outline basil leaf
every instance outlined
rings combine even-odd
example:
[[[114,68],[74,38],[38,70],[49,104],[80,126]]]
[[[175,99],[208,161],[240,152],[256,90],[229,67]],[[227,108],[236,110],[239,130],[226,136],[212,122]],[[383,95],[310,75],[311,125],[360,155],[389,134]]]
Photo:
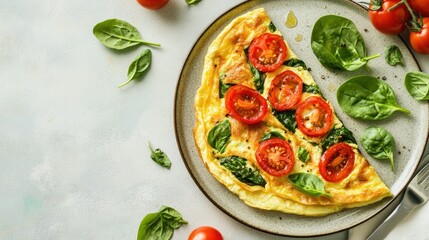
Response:
[[[298,191],[302,192],[311,196],[321,196],[332,197],[332,195],[326,192],[324,188],[324,184],[320,178],[319,178],[315,175],[309,173],[305,173],[299,172],[301,173],[295,173],[288,176],[289,181]]]
[[[393,159],[394,145],[395,145],[393,136],[386,129],[378,127],[368,127],[363,133],[360,139],[362,145],[366,152],[376,159],[384,160],[388,160],[390,161],[392,172],[394,169],[394,163]]]
[[[268,29],[272,32],[278,31],[277,30],[277,29],[275,25],[274,26],[273,22],[270,22],[269,26],[268,24]]]
[[[202,0],[185,0],[185,2],[189,5],[196,4],[200,2]]]
[[[316,94],[320,94],[321,96],[321,91],[318,85],[311,85],[303,84],[303,92],[311,93]]]
[[[306,66],[305,62],[302,61],[302,60],[294,58],[292,58],[288,60],[283,63],[283,65],[291,67],[295,67],[296,68],[301,67],[305,70],[307,70],[307,66]]]
[[[392,46],[387,47],[385,51],[385,60],[389,65],[394,66],[398,64],[403,65],[404,65],[403,58],[403,56],[398,46],[394,45],[390,45]]]
[[[350,71],[353,71],[365,65],[369,60],[381,56],[378,54],[371,56],[366,56],[366,50],[364,40],[353,22],[346,18],[334,15],[327,15],[318,19],[313,28],[311,38],[311,47],[314,53],[321,63],[323,65],[328,68],[338,69]]]
[[[331,129],[325,139],[323,140],[321,145],[323,150],[324,151],[334,144],[341,142],[355,143],[356,145],[356,141],[351,131],[343,126],[339,128],[335,128]]]
[[[300,160],[305,163],[310,159],[310,156],[308,150],[304,149],[306,148],[299,147],[298,152],[298,156],[299,160]]]
[[[224,85],[223,80],[225,77],[224,73],[223,76],[222,74],[219,80],[219,96],[220,98],[224,98],[224,97],[226,93],[229,89],[231,87],[235,85],[236,84],[225,84]]]
[[[271,139],[272,138],[279,138],[285,140],[285,139],[279,132],[275,131],[270,131],[272,132],[265,133],[259,142],[260,142]]]
[[[143,41],[140,34],[136,28],[129,23],[125,21],[117,19],[109,19],[95,25],[93,29],[93,33],[96,38],[105,46],[109,48],[120,50],[128,48],[136,45],[143,44],[153,46],[161,46],[157,43]]]
[[[224,120],[215,125],[209,132],[208,137],[208,141],[209,145],[221,153],[223,153],[225,150],[228,143],[228,141],[231,135],[230,124],[230,123],[228,119],[224,119]]]
[[[150,49],[144,49],[133,61],[130,65],[128,69],[128,80],[125,82],[119,85],[118,87],[122,87],[126,85],[132,81],[137,79],[141,77],[142,75],[148,71],[151,64],[151,61],[152,57]]]
[[[273,114],[277,119],[285,128],[294,133],[297,126],[295,114],[295,110],[277,111],[273,110]]]
[[[149,147],[151,154],[151,159],[161,166],[169,169],[171,168],[171,164],[172,164],[169,158],[163,151],[158,148],[154,150],[152,148],[149,142]]]
[[[173,237],[174,229],[178,228],[183,224],[189,223],[183,219],[180,213],[176,210],[170,207],[162,206],[158,212],[149,214],[144,217],[140,224],[139,230],[138,231],[137,240],[169,240]]]
[[[220,160],[220,164],[230,171],[238,180],[250,186],[260,186],[265,187],[266,183],[264,179],[256,169],[247,165],[247,159],[241,157],[235,156],[230,156],[223,158]]]
[[[425,73],[421,72],[410,72],[406,74],[405,79],[405,85],[408,92],[409,92],[411,96],[417,100],[429,100],[429,75]]]
[[[353,117],[366,120],[376,120],[385,119],[394,113],[392,112],[399,111],[409,114],[411,112],[398,105],[393,90],[387,83],[371,76],[358,76],[350,79],[339,87],[337,91],[337,99],[340,106],[344,112]]]

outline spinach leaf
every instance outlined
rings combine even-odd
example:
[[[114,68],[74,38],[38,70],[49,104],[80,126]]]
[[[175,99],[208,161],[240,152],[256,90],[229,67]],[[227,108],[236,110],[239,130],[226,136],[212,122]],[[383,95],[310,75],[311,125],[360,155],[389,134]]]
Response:
[[[269,22],[271,23],[268,25],[268,28],[271,32],[275,32],[277,29],[275,25],[274,26],[273,22]]]
[[[125,82],[119,85],[118,87],[122,87],[126,85],[132,81],[137,79],[141,77],[142,75],[148,71],[151,64],[151,61],[152,57],[150,49],[144,49],[133,61],[130,65],[128,69],[128,80]]]
[[[189,5],[196,4],[200,2],[201,1],[203,0],[185,0],[185,2]]]
[[[273,110],[273,114],[285,128],[294,133],[297,126],[295,114],[295,110],[277,111]]]
[[[405,85],[408,92],[409,92],[411,96],[417,100],[429,100],[429,75],[425,73],[421,72],[410,72],[406,74],[405,79]]]
[[[255,86],[255,87],[258,91],[258,92],[262,94],[264,90],[264,85],[266,77],[266,74],[262,72],[261,72],[252,65],[249,60],[248,55],[248,50],[247,48],[243,50],[246,56],[248,65],[249,65],[251,72],[253,76],[253,82]]]
[[[151,154],[150,158],[161,166],[170,169],[172,164],[169,158],[163,151],[158,148],[154,150],[152,148],[150,144],[149,142],[148,144]]]
[[[324,151],[331,146],[337,143],[342,142],[355,143],[356,145],[356,140],[354,137],[352,132],[348,129],[343,126],[339,128],[335,128],[331,129],[325,139],[323,140],[321,145],[323,150]]]
[[[283,65],[291,67],[295,67],[296,68],[301,67],[305,70],[307,70],[307,66],[306,66],[305,62],[302,61],[302,60],[294,58],[292,58],[288,60],[283,63]]]
[[[225,150],[228,143],[228,141],[231,135],[230,124],[229,120],[228,119],[224,119],[224,120],[215,125],[209,132],[208,137],[208,142],[210,146],[214,148],[222,154]]]
[[[298,156],[299,160],[300,160],[305,163],[310,159],[310,156],[308,150],[304,149],[306,148],[299,147],[298,152]]]
[[[224,98],[224,97],[226,93],[229,89],[231,87],[235,85],[236,84],[232,84],[228,83],[228,84],[223,83],[223,78],[224,80],[225,76],[224,74],[220,76],[219,83],[219,96],[220,98]]]
[[[384,160],[388,160],[390,161],[392,172],[394,169],[394,163],[393,159],[394,145],[395,145],[393,136],[386,129],[378,127],[368,127],[363,133],[360,139],[362,145],[366,152],[372,156],[377,159]]]
[[[404,65],[403,58],[403,56],[398,46],[394,45],[390,45],[392,46],[388,46],[385,51],[385,60],[389,65],[394,66],[398,64],[403,65]]]
[[[143,44],[153,46],[161,46],[157,43],[143,41],[140,34],[136,28],[129,23],[125,21],[117,19],[109,19],[95,25],[93,29],[93,33],[96,38],[105,46],[109,48],[120,50],[128,48],[136,45]]]
[[[384,119],[390,116],[393,112],[398,111],[409,114],[411,112],[398,105],[392,88],[385,82],[371,76],[358,76],[350,79],[340,86],[337,91],[337,101],[344,112],[353,117],[366,120],[377,120]]]
[[[322,95],[321,94],[321,91],[318,85],[311,85],[303,84],[303,92],[318,94]]]
[[[279,138],[285,140],[285,139],[279,132],[275,131],[270,131],[272,132],[265,133],[259,142],[260,142],[273,138]]]
[[[364,40],[353,22],[346,18],[334,15],[327,15],[320,18],[315,24],[312,31],[311,40],[311,47],[314,53],[321,63],[323,65],[328,68],[340,69],[342,70],[353,71],[365,65],[369,60],[381,56],[378,54],[371,56],[366,56],[366,50]]]
[[[252,167],[247,166],[247,159],[241,157],[235,156],[230,156],[223,158],[220,160],[220,164],[229,170],[230,170],[233,175],[240,181],[250,186],[260,186],[265,187],[266,183],[264,179],[257,170]]]
[[[188,222],[182,218],[181,214],[176,210],[170,207],[166,206],[162,206],[158,212],[147,214],[143,219],[140,224],[137,237],[137,240],[170,240],[173,235],[174,229],[178,229],[182,224],[187,224]]]
[[[308,173],[300,172],[298,173],[290,174],[288,177],[289,181],[298,191],[302,192],[311,196],[321,196],[332,197],[332,195],[326,192],[324,188],[324,184],[320,178],[319,178],[315,175]]]

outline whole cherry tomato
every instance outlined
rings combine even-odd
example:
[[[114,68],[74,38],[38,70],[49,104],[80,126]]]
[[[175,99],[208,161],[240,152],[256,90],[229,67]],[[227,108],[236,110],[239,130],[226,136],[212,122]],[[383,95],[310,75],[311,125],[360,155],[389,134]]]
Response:
[[[220,232],[216,229],[212,227],[208,226],[204,226],[196,228],[192,231],[188,239],[189,240],[223,240],[223,237]]]
[[[416,11],[419,14],[424,17],[429,17],[429,0],[407,0],[412,9]]]
[[[149,9],[156,10],[161,8],[165,6],[169,1],[170,0],[137,0],[138,3],[142,6]]]
[[[410,39],[410,43],[413,49],[417,52],[423,54],[429,54],[429,17],[426,17],[421,20],[421,25],[418,29],[412,30],[411,29],[409,37]]]
[[[379,31],[386,34],[392,35],[396,35],[402,32],[406,27],[406,23],[412,18],[408,10],[404,4],[401,4],[393,9],[391,8],[395,5],[402,0],[371,0],[369,8],[369,17],[374,27]]]

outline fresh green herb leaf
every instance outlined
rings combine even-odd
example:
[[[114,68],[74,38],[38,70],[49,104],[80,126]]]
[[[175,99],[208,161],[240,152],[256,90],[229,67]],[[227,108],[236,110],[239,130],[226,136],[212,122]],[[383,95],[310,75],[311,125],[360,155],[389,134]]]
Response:
[[[364,40],[353,22],[346,18],[334,15],[328,15],[320,18],[314,25],[311,38],[311,47],[314,53],[319,60],[325,67],[329,68],[353,71],[365,65],[370,60],[380,56],[380,54],[370,56],[366,56],[366,50]]]
[[[224,120],[215,125],[209,132],[208,137],[208,141],[211,147],[212,147],[221,153],[223,153],[225,150],[228,143],[228,141],[231,135],[230,123],[228,119],[224,119]]]
[[[273,114],[277,119],[285,128],[294,133],[297,127],[296,119],[295,114],[295,110],[277,111],[273,110]]]
[[[201,1],[203,0],[185,0],[185,2],[189,5],[196,4],[200,2]]]
[[[404,65],[403,60],[403,56],[398,46],[394,45],[390,45],[392,46],[387,47],[385,51],[385,60],[389,65],[394,66],[398,64],[403,65]]]
[[[277,29],[275,25],[274,26],[273,22],[270,22],[269,26],[268,24],[268,29],[272,32],[278,31],[277,30]]]
[[[176,210],[170,207],[166,206],[162,206],[158,212],[147,214],[142,220],[138,231],[137,240],[169,240],[173,237],[174,229],[178,229],[182,224],[187,224],[188,222],[182,218],[181,214]]]
[[[344,112],[353,117],[366,120],[376,120],[385,119],[394,113],[392,112],[399,111],[409,114],[410,111],[398,105],[392,88],[385,82],[371,76],[358,76],[350,79],[340,86],[337,91],[337,99],[340,106]]]
[[[384,160],[389,160],[390,162],[392,171],[394,171],[394,162],[393,158],[394,146],[395,145],[393,136],[386,129],[378,127],[368,127],[363,133],[360,139],[362,145],[366,152],[372,156],[377,159]]]
[[[305,163],[310,159],[310,156],[309,151],[304,148],[300,147],[299,146],[298,152],[298,156],[299,160],[300,160]]]
[[[332,195],[326,192],[324,188],[324,184],[321,179],[314,175],[313,174],[300,172],[301,173],[295,173],[288,176],[289,181],[298,191],[302,192],[311,196],[321,196],[332,197]]]
[[[241,157],[235,156],[230,156],[223,158],[220,160],[220,164],[229,170],[230,170],[233,175],[240,181],[250,186],[260,186],[265,187],[266,183],[264,179],[257,170],[253,167],[248,166],[247,161],[248,163],[247,159]]]
[[[170,169],[172,164],[169,158],[163,151],[158,148],[154,150],[152,148],[150,144],[149,142],[148,144],[151,154],[150,158],[161,166]]]
[[[117,19],[109,19],[95,25],[93,29],[93,33],[96,38],[105,46],[109,48],[120,50],[128,48],[136,45],[143,44],[153,46],[161,46],[157,43],[143,41],[140,34],[136,28],[129,23],[125,21]]]
[[[421,72],[410,72],[406,74],[405,79],[405,85],[407,89],[411,96],[417,100],[429,100],[429,75],[425,73]]]
[[[270,131],[272,132],[265,133],[259,142],[260,142],[271,139],[272,138],[279,138],[285,140],[285,139],[279,132],[275,131]]]
[[[249,60],[248,55],[248,49],[244,49],[244,52],[246,56],[248,65],[249,65],[251,72],[253,76],[253,82],[255,86],[255,87],[258,91],[258,92],[262,94],[264,90],[264,85],[266,77],[266,74],[262,72],[261,72],[252,65]]]
[[[145,73],[149,70],[151,63],[152,56],[151,53],[150,49],[144,49],[133,61],[130,65],[128,69],[128,80],[125,82],[119,85],[118,87],[122,87],[126,85],[132,81],[138,79]]]
[[[323,140],[321,145],[323,150],[324,151],[334,144],[341,142],[345,142],[352,143],[356,144],[356,141],[351,131],[343,126],[339,128],[334,128],[330,130],[330,131],[324,140]]]
[[[316,94],[320,94],[321,96],[321,91],[318,85],[311,85],[303,84],[303,92],[311,93]]]
[[[236,84],[232,84],[228,83],[228,84],[223,83],[223,79],[225,78],[225,74],[223,74],[220,76],[219,83],[219,96],[220,98],[224,98],[224,97],[226,93],[229,89],[231,87],[235,85]]]
[[[283,65],[291,67],[295,67],[296,68],[301,67],[305,70],[307,70],[307,66],[306,66],[305,62],[302,61],[302,60],[294,58],[292,58],[288,60],[283,63]]]

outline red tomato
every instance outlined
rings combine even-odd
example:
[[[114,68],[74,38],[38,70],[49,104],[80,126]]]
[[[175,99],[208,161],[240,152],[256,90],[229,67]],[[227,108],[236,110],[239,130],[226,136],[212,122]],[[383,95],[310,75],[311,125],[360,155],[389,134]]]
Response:
[[[308,98],[302,103],[298,107],[296,111],[296,119],[297,125],[300,131],[304,133],[305,135],[313,137],[317,137],[325,135],[331,128],[333,123],[333,115],[332,110],[327,102],[320,97],[314,96]]]
[[[241,122],[247,124],[255,124],[261,122],[267,113],[268,105],[265,99],[260,95],[258,91],[248,87],[241,85],[235,85],[230,88],[226,93],[225,98],[226,109],[231,116]]]
[[[287,48],[283,39],[280,35],[268,33],[265,33],[253,40],[249,47],[248,52],[249,61],[254,67],[263,72],[270,72],[275,70],[283,64],[287,57]]]
[[[288,142],[279,138],[273,138],[261,142],[256,152],[256,159],[259,165],[262,169],[268,173],[273,176],[283,176],[289,174],[293,170],[295,163],[293,150],[292,149]]]
[[[392,35],[396,35],[403,31],[406,27],[406,23],[411,19],[411,15],[404,4],[402,4],[389,12],[389,9],[402,0],[383,0],[382,3],[381,8],[377,9],[376,3],[377,1],[372,0],[369,9],[369,17],[374,27],[379,31],[386,34]]]
[[[273,107],[275,109],[279,111],[283,111],[291,108],[300,100],[302,95],[303,83],[301,78],[293,72],[289,70],[286,70],[274,78],[271,84],[268,95],[268,99]]]
[[[156,10],[161,8],[165,6],[169,1],[170,0],[137,0],[138,3],[142,6],[149,9]]]
[[[425,17],[422,21],[422,27],[419,31],[415,32],[414,31],[410,31],[410,43],[413,49],[417,52],[423,54],[429,54],[429,17]],[[429,4],[427,7],[429,8]]]
[[[223,240],[223,237],[221,233],[216,229],[212,227],[208,226],[201,226],[203,227],[199,227],[193,230],[189,236],[188,240]]]
[[[429,17],[429,0],[407,0],[412,9],[416,11],[416,12],[420,14],[424,17]]]
[[[320,173],[324,179],[330,182],[338,182],[344,179],[350,174],[354,167],[355,155],[353,149],[346,143],[341,142],[333,145],[326,150],[322,156],[319,163],[319,169]]]

